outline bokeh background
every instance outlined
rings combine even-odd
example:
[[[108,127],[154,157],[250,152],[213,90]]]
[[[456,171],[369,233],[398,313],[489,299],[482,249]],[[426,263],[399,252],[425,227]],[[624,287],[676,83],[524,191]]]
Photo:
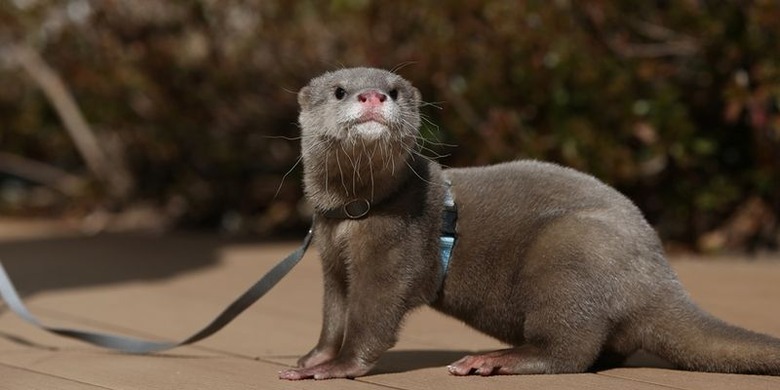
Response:
[[[300,185],[296,91],[315,75],[344,66],[366,65],[394,69],[418,87],[424,96],[426,154],[447,166],[485,164],[520,158],[546,159],[589,172],[618,188],[637,203],[671,249],[704,252],[776,250],[780,230],[780,1],[631,0],[539,1],[409,1],[375,2],[363,0],[301,1],[269,0],[7,0],[0,2],[0,214],[15,217],[53,217],[81,221],[85,230],[194,228],[261,237],[301,234],[309,223]]]

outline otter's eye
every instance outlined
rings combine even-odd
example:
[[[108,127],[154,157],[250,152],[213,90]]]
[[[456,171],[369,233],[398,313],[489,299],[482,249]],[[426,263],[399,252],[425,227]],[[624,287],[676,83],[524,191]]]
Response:
[[[398,91],[397,89],[393,89],[389,91],[388,94],[392,100],[397,100],[398,96]]]
[[[338,100],[342,100],[346,95],[346,90],[341,87],[337,87],[335,90],[334,95]]]

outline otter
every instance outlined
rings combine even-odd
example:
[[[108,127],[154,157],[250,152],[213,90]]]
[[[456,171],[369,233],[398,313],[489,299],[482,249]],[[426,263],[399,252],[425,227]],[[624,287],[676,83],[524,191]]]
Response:
[[[691,300],[667,262],[659,238],[638,208],[618,191],[587,174],[551,163],[523,160],[482,167],[445,169],[418,153],[421,94],[411,83],[393,72],[370,68],[351,68],[329,72],[315,78],[299,91],[304,193],[315,210],[314,241],[320,252],[324,277],[323,322],[318,344],[298,361],[298,367],[280,371],[280,379],[352,378],[368,373],[382,353],[394,345],[403,319],[410,310],[426,304],[510,345],[509,349],[464,357],[447,367],[452,375],[538,374],[577,373],[605,365],[616,365],[641,348],[685,370],[780,375],[780,339],[731,326],[699,309]],[[440,239],[445,198],[450,192],[457,208],[457,238],[448,267],[440,259]]]

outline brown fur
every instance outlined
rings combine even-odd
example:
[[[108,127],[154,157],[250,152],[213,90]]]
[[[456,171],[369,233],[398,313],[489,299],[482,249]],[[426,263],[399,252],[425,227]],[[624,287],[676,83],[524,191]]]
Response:
[[[285,379],[353,377],[367,373],[383,352],[394,345],[403,317],[413,308],[427,304],[515,347],[486,354],[466,357],[448,367],[454,375],[529,374],[582,372],[604,361],[618,362],[640,348],[652,352],[687,370],[780,375],[780,340],[725,324],[698,309],[690,300],[665,259],[658,237],[639,211],[626,197],[591,176],[552,164],[533,161],[518,161],[484,167],[442,170],[437,164],[421,157],[414,150],[419,124],[420,94],[412,85],[392,72],[358,67],[329,73],[315,79],[299,93],[305,189],[309,200],[320,214],[359,197],[373,204],[368,217],[359,220],[316,218],[314,239],[321,253],[325,283],[324,321],[319,343],[299,361],[299,368],[279,373]],[[439,287],[439,240],[445,176],[450,179],[458,212],[458,237],[445,282]],[[398,98],[381,103],[387,120],[380,135],[360,127],[344,112],[355,111],[356,97],[365,90],[398,91]],[[334,94],[335,88],[343,88],[347,95],[339,100]]]

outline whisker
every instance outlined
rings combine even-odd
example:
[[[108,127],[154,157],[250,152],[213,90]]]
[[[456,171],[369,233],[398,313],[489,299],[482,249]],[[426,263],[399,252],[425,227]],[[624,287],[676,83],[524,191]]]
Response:
[[[291,141],[297,141],[302,139],[302,136],[293,137],[283,136],[275,136],[265,135],[261,137],[263,138],[270,139],[281,139]]]
[[[284,182],[290,173],[299,165],[302,160],[303,156],[303,154],[301,154],[293,165],[283,176],[279,185],[273,197],[274,201],[279,194],[283,186]]]
[[[419,107],[433,107],[440,110],[444,109],[438,104],[443,104],[446,102],[429,102],[421,101]]]
[[[382,142],[382,147],[384,162],[384,169],[386,170],[390,165],[392,161],[392,156],[390,150],[389,143],[393,141],[389,139],[385,140],[387,141]]]
[[[326,153],[325,164],[325,193],[328,193],[328,188],[330,180],[330,177],[328,173],[329,161],[330,153]]]
[[[419,62],[415,61],[406,61],[397,65],[390,70],[392,73],[396,73],[402,69],[408,66],[413,65],[415,65]]]
[[[409,164],[408,160],[404,162],[414,174],[416,176],[421,180],[426,183],[431,185],[435,185],[444,187],[445,185],[446,184],[440,183],[435,183],[428,180],[419,175],[413,167]]]
[[[375,194],[375,186],[373,168],[374,164],[373,163],[373,158],[367,154],[368,159],[369,159],[368,163],[370,176],[371,190],[371,201],[373,202]],[[363,142],[363,149],[364,153],[369,153],[366,149],[365,142]],[[375,142],[374,153],[376,149],[376,144]]]
[[[344,144],[342,142],[340,146],[344,154],[348,160],[352,168],[352,175],[351,173],[352,181],[352,195],[356,194],[356,185],[355,176],[357,173],[356,165],[351,155],[345,148]],[[354,150],[355,139],[350,139],[351,145],[352,150]],[[344,180],[344,176],[342,171],[342,180]],[[349,193],[348,189],[347,191],[348,195]],[[346,186],[345,189],[346,191]]]
[[[390,154],[391,158],[391,176],[395,176],[395,166],[396,168],[395,158],[394,154]]]
[[[458,147],[458,145],[445,143],[443,142],[436,142],[426,139],[425,138],[420,136],[416,136],[416,138],[422,142],[424,142],[433,146],[456,148]]]
[[[445,158],[451,156],[451,154],[441,154],[436,151],[421,144],[417,145],[421,152],[423,151],[430,155],[431,156],[426,156],[434,160]],[[423,156],[423,153],[419,153],[419,155]]]
[[[339,170],[339,175],[341,183],[346,195],[348,195],[349,191],[346,184],[344,180],[344,174],[341,165],[338,152],[335,153],[337,165]]]

